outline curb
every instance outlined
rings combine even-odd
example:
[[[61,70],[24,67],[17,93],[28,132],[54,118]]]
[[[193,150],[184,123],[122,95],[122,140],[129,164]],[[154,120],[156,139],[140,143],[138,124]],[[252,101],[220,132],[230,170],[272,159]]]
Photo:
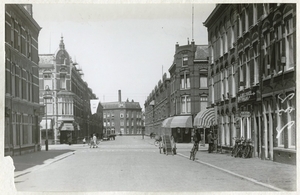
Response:
[[[286,190],[279,188],[276,187],[271,185],[260,182],[252,178],[247,177],[230,171],[216,166],[199,160],[195,160],[195,162],[211,167],[222,171],[230,174],[236,177],[247,180],[256,184],[261,185],[268,188],[272,189],[276,191],[282,191],[282,192],[286,191]],[[188,158],[189,160],[189,157],[180,153],[178,153],[176,154],[185,158]]]
[[[15,171],[14,178],[15,178],[25,175],[32,172],[40,169],[51,164],[61,160],[70,156],[76,153],[74,152],[76,151],[71,151],[73,152],[69,152],[55,157],[56,158],[50,159],[45,160],[43,164],[41,165],[37,165],[22,171],[16,172]]]

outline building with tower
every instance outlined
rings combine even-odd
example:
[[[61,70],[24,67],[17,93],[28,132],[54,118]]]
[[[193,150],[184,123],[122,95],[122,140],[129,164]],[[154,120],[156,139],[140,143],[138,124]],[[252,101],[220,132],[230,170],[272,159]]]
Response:
[[[102,134],[102,112],[101,110],[102,106],[100,105],[96,115],[92,114],[90,100],[98,99],[82,78],[83,73],[78,63],[74,62],[65,48],[63,37],[61,39],[58,50],[53,54],[40,54],[39,70],[40,104],[45,106],[46,115],[43,118],[41,125],[41,136],[42,140],[49,139],[49,144],[66,143],[75,143],[83,137],[88,136],[92,133]],[[50,98],[45,98],[45,94],[50,93]]]

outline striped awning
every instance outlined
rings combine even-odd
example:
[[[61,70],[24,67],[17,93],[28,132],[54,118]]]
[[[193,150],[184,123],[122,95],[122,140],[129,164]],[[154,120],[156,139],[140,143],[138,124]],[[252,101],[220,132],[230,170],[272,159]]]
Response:
[[[170,118],[166,118],[162,123],[162,127],[169,128],[170,128],[171,120],[172,122],[173,117],[168,117]]]
[[[192,116],[173,116],[175,117],[170,117],[166,119],[162,122],[162,127],[169,128],[190,128],[194,127],[192,125]]]
[[[214,112],[214,108],[210,108],[199,112],[196,116],[194,120],[194,127],[201,128],[208,128],[214,124],[215,118]]]
[[[194,127],[192,125],[192,116],[174,116],[171,122],[170,127],[173,128],[190,128]]]

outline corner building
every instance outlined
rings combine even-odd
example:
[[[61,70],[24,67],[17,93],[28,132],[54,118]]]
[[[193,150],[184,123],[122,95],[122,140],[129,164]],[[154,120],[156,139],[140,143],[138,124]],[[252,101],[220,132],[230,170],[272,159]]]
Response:
[[[39,93],[38,66],[39,59],[38,54],[38,38],[41,28],[33,17],[32,8],[32,4],[5,4],[5,111],[4,154],[12,156],[17,155],[21,155],[25,153],[32,152],[40,150],[39,128],[40,116]]]
[[[218,131],[219,147],[230,150],[234,146],[233,137],[242,137],[252,140],[254,147],[253,156],[265,159],[292,164],[296,163],[295,116],[296,82],[295,67],[296,57],[295,53],[296,41],[296,4],[265,3],[267,4],[218,4],[204,23],[208,30],[209,52],[210,50],[209,87],[210,93],[209,104],[215,108],[218,121]]]
[[[92,116],[90,100],[97,98],[82,77],[83,73],[78,63],[74,62],[65,48],[65,45],[63,41],[63,36],[61,39],[58,50],[53,54],[39,54],[40,62],[39,61],[40,98],[40,104],[45,106],[46,115],[44,115],[40,125],[41,127],[41,140],[44,141],[48,135],[49,144],[68,143],[76,143],[82,140],[86,136],[95,133],[99,136],[101,135],[103,130],[102,107],[98,105],[97,113]],[[45,99],[46,93],[50,94],[50,99]]]
[[[103,134],[108,135],[118,134],[119,135],[133,135],[142,134],[143,128],[143,123],[142,110],[139,103],[138,102],[130,101],[127,99],[126,101],[122,101],[121,96],[121,90],[119,90],[118,93],[118,101],[114,102],[108,102],[102,103],[103,107]]]
[[[145,122],[146,134],[154,133],[160,135],[165,134],[172,135],[176,143],[189,143],[194,132],[194,119],[199,112],[206,109],[207,105],[208,91],[207,83],[208,53],[208,45],[196,45],[194,41],[185,45],[179,46],[178,42],[175,46],[175,52],[173,62],[169,68],[170,78],[167,78],[166,74],[163,76],[162,81],[160,80],[152,92],[148,97],[145,103]]]

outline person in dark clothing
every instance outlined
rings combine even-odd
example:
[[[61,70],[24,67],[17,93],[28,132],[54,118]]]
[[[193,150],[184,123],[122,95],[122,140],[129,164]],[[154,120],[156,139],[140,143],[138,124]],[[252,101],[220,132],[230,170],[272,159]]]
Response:
[[[198,147],[199,149],[199,143],[201,140],[201,136],[198,130],[195,130],[195,133],[193,139],[196,145],[197,143]]]
[[[215,138],[212,136],[212,131],[210,131],[207,137],[208,143],[209,144],[208,153],[211,153],[212,151],[212,150],[214,143]]]

